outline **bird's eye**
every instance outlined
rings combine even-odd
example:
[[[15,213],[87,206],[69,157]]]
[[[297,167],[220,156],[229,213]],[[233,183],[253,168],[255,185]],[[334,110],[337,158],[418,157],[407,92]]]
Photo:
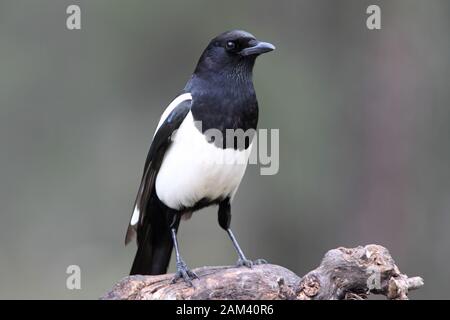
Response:
[[[236,49],[237,46],[235,42],[233,41],[228,41],[226,44],[226,49],[228,50],[232,50]]]

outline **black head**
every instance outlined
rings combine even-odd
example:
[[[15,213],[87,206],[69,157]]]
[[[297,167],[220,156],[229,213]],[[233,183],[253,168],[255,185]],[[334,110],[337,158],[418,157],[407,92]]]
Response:
[[[256,58],[259,55],[276,49],[272,44],[265,42],[259,41],[251,34],[245,31],[239,30],[233,30],[221,34],[212,40],[204,51],[198,63],[195,73],[206,72],[220,73],[229,72],[235,73],[246,72],[251,72],[253,66]]]

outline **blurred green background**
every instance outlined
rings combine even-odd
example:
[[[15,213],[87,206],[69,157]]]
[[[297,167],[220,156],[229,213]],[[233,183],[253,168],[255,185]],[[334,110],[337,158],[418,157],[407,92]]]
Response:
[[[254,79],[260,105],[260,128],[280,128],[280,171],[274,176],[260,176],[258,166],[250,166],[232,207],[234,230],[246,254],[252,258],[263,258],[302,274],[315,267],[329,248],[377,243],[388,247],[403,273],[423,276],[427,286],[411,295],[415,298],[449,298],[450,226],[450,36],[450,2],[444,0],[346,1],[205,1],[92,0],[88,1],[0,0],[0,298],[53,298],[74,299],[99,297],[128,272],[135,252],[135,245],[124,248],[123,241],[148,148],[160,114],[187,81],[208,40],[225,30],[239,28],[252,32],[258,38],[274,43],[278,50],[257,60]],[[220,231],[215,208],[199,212],[179,229],[182,254],[190,266],[233,264],[237,258],[225,232]],[[382,30],[370,32],[366,27],[366,7],[372,3],[382,6]],[[82,30],[66,30],[66,7],[71,4],[81,5]],[[81,266],[82,290],[66,290],[66,267],[72,264]]]

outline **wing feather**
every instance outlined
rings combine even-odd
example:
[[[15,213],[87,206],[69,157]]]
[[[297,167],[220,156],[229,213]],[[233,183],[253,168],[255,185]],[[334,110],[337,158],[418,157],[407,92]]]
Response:
[[[125,244],[128,244],[135,236],[139,232],[139,228],[142,224],[144,218],[146,214],[146,205],[154,191],[155,180],[165,154],[172,141],[172,136],[176,131],[184,120],[190,110],[192,102],[192,96],[188,93],[184,93],[176,98],[167,108],[163,114],[160,120],[152,141],[146,160],[140,186],[136,197],[133,214],[132,214],[125,238]]]

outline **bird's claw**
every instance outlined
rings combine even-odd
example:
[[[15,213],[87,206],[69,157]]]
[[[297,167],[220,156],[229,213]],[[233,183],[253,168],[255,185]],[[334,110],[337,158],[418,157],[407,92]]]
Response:
[[[192,287],[193,286],[192,281],[192,280],[197,279],[199,279],[198,275],[195,272],[191,271],[183,261],[181,261],[177,263],[177,270],[174,277],[171,282],[172,284],[176,283],[179,279],[183,279],[188,285]]]
[[[240,267],[245,266],[249,268],[252,268],[253,266],[253,262],[251,260],[239,258],[239,259],[236,264],[237,267]]]
[[[252,262],[254,263],[252,264],[257,265],[268,264],[268,261],[264,259],[258,259]]]

